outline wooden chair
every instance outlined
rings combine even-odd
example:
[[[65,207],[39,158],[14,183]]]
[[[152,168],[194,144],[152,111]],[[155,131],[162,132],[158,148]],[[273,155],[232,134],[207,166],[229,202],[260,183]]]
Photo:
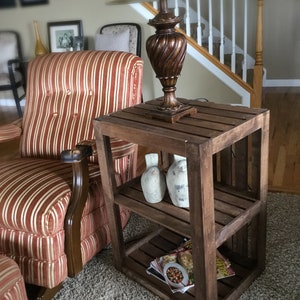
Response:
[[[21,133],[21,157],[17,159],[0,164],[0,253],[12,258],[17,262],[26,283],[41,286],[41,293],[45,298],[51,299],[67,276],[73,276],[81,270],[83,265],[110,242],[110,237],[97,157],[92,120],[96,117],[140,103],[141,95],[143,64],[141,58],[129,53],[109,51],[80,51],[64,53],[52,53],[37,57],[28,65],[28,87],[23,120],[0,128],[0,141],[7,140]],[[113,151],[116,182],[122,184],[136,175],[137,146],[120,140],[113,140],[111,146]],[[130,215],[128,210],[122,209],[120,212],[123,228],[127,222]]]
[[[1,54],[0,59],[0,91],[7,91],[11,90],[15,101],[19,117],[22,117],[22,111],[20,103],[25,97],[25,88],[26,88],[24,64],[22,54],[22,50],[21,45],[20,38],[18,33],[14,31],[0,31],[0,50]]]

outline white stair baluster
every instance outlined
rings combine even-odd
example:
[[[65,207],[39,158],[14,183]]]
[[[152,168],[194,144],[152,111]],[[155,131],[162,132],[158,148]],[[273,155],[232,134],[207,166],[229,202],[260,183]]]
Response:
[[[174,11],[175,16],[179,16],[179,11],[178,0],[175,0],[175,4]]]
[[[243,73],[242,77],[245,82],[247,82],[247,54],[248,48],[247,50],[248,32],[248,0],[244,0],[244,39],[243,64]]]
[[[224,64],[224,39],[225,41],[224,34],[224,1],[222,0],[220,0],[220,62]]]
[[[189,0],[186,0],[186,16],[185,20],[186,26],[186,34],[189,36],[191,36],[191,32],[190,19],[190,9]]]
[[[232,0],[232,46],[231,63],[231,70],[234,74],[236,70],[236,48],[235,50],[236,44],[236,8],[235,4],[236,4],[235,0]]]
[[[212,17],[212,0],[209,0],[209,34],[208,43],[209,45],[208,46],[209,52],[212,56],[213,54],[213,34]]]
[[[200,0],[197,0],[197,41],[200,46],[202,46],[202,36],[201,19],[201,4]]]
[[[175,0],[174,14],[175,16],[179,16],[179,13],[178,0]],[[180,27],[180,26],[179,22],[176,26],[176,27]]]

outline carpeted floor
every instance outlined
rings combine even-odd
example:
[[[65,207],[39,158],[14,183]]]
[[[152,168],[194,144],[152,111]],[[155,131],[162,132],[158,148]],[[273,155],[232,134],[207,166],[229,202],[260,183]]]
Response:
[[[300,195],[295,195],[275,193],[270,193],[268,197],[267,249],[267,257],[266,268],[262,275],[256,279],[249,289],[240,297],[240,300],[300,300]],[[55,300],[83,299],[90,300],[127,300],[131,299],[144,300],[156,300],[160,299],[144,288],[121,273],[115,270],[112,263],[111,249],[108,247],[91,260],[85,267],[83,271],[75,278],[66,280],[63,287],[56,296]],[[125,237],[126,239],[134,236],[135,232],[146,232],[154,225],[133,214],[125,231]]]

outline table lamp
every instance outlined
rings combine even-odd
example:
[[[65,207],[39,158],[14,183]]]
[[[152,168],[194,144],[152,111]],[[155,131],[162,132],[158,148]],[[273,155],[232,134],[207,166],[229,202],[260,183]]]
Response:
[[[161,105],[154,109],[147,115],[151,117],[161,119],[173,123],[175,122],[184,116],[196,113],[196,109],[180,102],[176,97],[175,93],[177,80],[181,72],[186,53],[187,43],[185,36],[179,32],[175,30],[175,26],[183,19],[168,11],[168,4],[167,0],[159,0],[159,12],[153,19],[149,20],[148,24],[156,28],[155,34],[149,37],[146,42],[146,51],[157,78],[159,79],[162,85],[164,94],[163,97],[156,99],[162,101]],[[144,0],[108,0],[106,4],[123,4],[149,2]]]

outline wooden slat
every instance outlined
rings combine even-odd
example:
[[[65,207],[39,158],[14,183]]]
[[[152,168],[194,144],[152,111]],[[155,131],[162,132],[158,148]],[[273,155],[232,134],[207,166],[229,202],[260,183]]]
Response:
[[[99,130],[103,134],[112,137],[118,137],[124,140],[135,140],[131,142],[144,146],[148,146],[150,144],[155,145],[158,136],[159,137],[166,142],[161,146],[161,150],[167,152],[172,153],[173,150],[176,149],[176,153],[180,155],[185,155],[185,142],[188,137],[184,134],[180,133],[170,135],[170,130],[165,130],[160,128],[154,131],[152,126],[146,124],[142,124],[132,121],[127,120],[125,128],[124,124],[124,120],[117,118],[113,118],[109,119],[109,122],[106,122],[106,118],[101,119],[101,128],[97,122],[96,123],[95,128]],[[111,124],[114,124],[114,129],[111,128]],[[145,136],[147,138],[145,141]]]
[[[119,195],[116,198],[115,202],[120,205],[126,206],[130,206],[130,210],[148,219],[156,222],[156,223],[166,227],[186,236],[189,237],[191,236],[191,232],[190,224],[183,221],[179,219],[177,219],[170,215],[166,215],[164,212],[149,206],[146,211],[144,210],[145,206],[143,204],[131,199]]]
[[[221,151],[220,156],[220,169],[221,183],[227,185],[232,185],[233,174],[232,173],[232,147],[230,146]]]
[[[221,126],[216,129],[212,122],[210,127],[201,127],[199,123],[190,118],[185,123],[185,118],[175,123],[163,122],[159,120],[146,118],[144,115],[137,114],[134,112],[141,112],[137,108],[133,108],[130,110],[125,110],[115,113],[114,116],[121,119],[128,120],[132,121],[133,120],[143,124],[146,124],[154,126],[158,126],[162,129],[168,129],[175,132],[187,133],[191,133],[200,137],[206,138],[210,138],[216,136],[221,132],[225,131],[228,125]]]
[[[179,233],[190,238],[191,235],[190,230],[189,210],[176,207],[169,202],[163,201],[159,203],[153,204],[146,202],[143,196],[140,185],[140,179],[138,177],[123,187],[116,199],[116,203],[123,205],[130,205],[131,210],[145,217]],[[214,190],[215,200],[215,221],[216,219],[215,229],[217,237],[217,245],[220,245],[220,241],[224,241],[224,235],[223,231],[228,229],[223,226],[237,224],[231,228],[233,228],[233,232],[236,232],[251,219],[252,216],[257,213],[259,206],[254,199],[249,196],[245,196],[245,194],[228,187],[222,189],[218,186],[219,189]],[[235,217],[236,218],[243,215],[246,215],[236,223]],[[144,209],[145,205],[148,206],[147,210]]]
[[[248,167],[249,163],[248,152],[248,138],[244,138],[236,143],[234,146],[234,161],[233,159],[234,167],[234,185],[239,189],[243,190],[247,190],[249,184],[248,179]]]
[[[195,116],[192,117],[195,119],[206,120],[211,122],[223,124],[231,126],[235,126],[239,124],[240,123],[240,119],[238,119],[222,116],[216,115],[206,114],[200,110]]]

